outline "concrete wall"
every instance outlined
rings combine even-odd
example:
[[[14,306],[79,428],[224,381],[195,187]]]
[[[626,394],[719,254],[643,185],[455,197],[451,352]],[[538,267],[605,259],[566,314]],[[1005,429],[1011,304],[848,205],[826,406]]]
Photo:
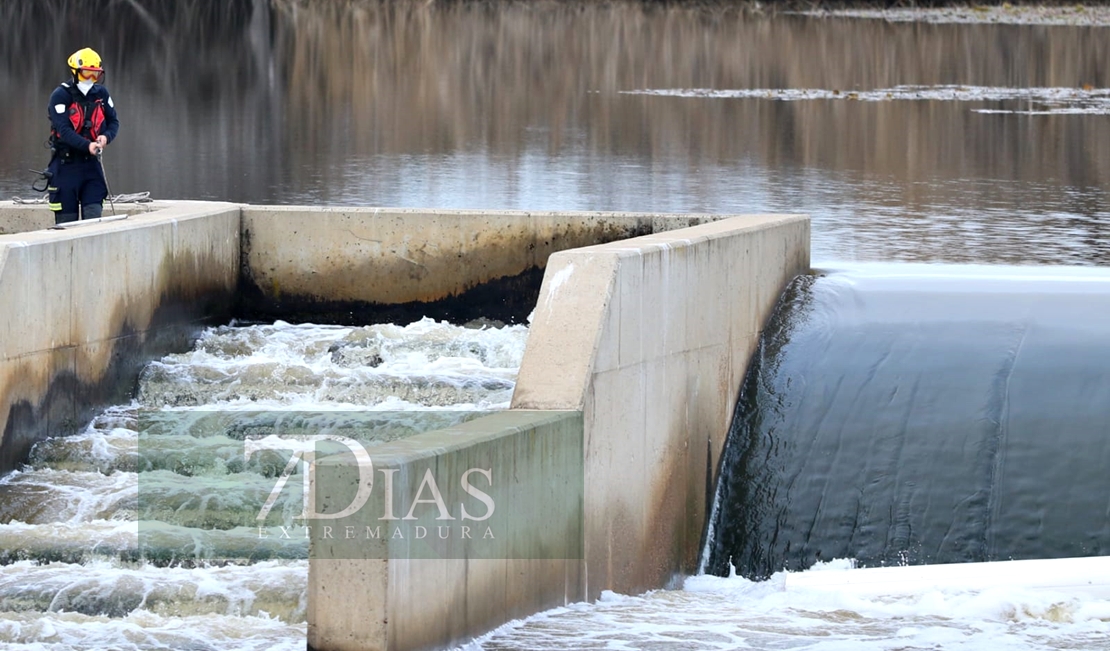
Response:
[[[511,410],[483,417],[452,428],[368,448],[374,471],[373,498],[349,518],[313,521],[308,601],[309,648],[332,651],[440,648],[511,620],[564,604],[581,593],[583,457],[581,412]],[[363,478],[350,460],[324,461],[316,464],[314,496],[319,513],[337,513],[350,505]],[[490,496],[491,510],[462,491],[459,479],[470,468],[489,469],[492,484],[471,480]],[[384,468],[396,469],[391,496],[396,520],[382,519],[383,473]],[[430,472],[453,519],[441,519],[430,488],[420,488]],[[430,546],[414,539],[415,526],[426,525]],[[463,520],[458,505],[463,504],[471,515],[480,518],[493,511],[489,520]],[[473,526],[473,539],[461,539],[461,526]],[[366,527],[380,528],[380,539],[367,538]],[[447,527],[447,539],[440,539],[435,527]],[[426,501],[416,509],[410,506],[417,497]],[[411,511],[419,521],[402,519]]]
[[[26,232],[47,229],[55,225],[54,213],[43,203],[29,203],[25,204],[8,201],[0,201],[0,235]],[[135,203],[117,203],[114,208],[106,202],[103,211],[103,216],[144,214],[167,208],[170,204],[165,202]]]
[[[188,346],[185,331],[195,331],[198,322],[225,322],[231,317],[358,323],[403,320],[426,315],[460,322],[476,316],[521,320],[533,309],[548,254],[559,249],[711,221],[718,217],[607,213],[535,213],[496,211],[433,211],[356,208],[251,207],[205,202],[159,202],[118,206],[117,213],[133,213],[124,220],[82,224],[64,231],[44,230],[53,224],[53,215],[44,204],[0,203],[0,242],[0,305],[7,307],[0,319],[0,472],[19,462],[31,444],[46,433],[69,433],[92,414],[93,407],[124,399],[133,387],[139,363],[155,355]]]
[[[535,314],[511,410],[436,434],[421,435],[374,452],[400,465],[428,462],[439,473],[482,459],[493,469],[510,467],[519,504],[506,510],[516,551],[487,555],[473,550],[454,552],[445,559],[413,556],[411,547],[355,558],[315,545],[310,575],[309,636],[316,649],[429,648],[474,636],[510,619],[572,601],[596,598],[604,588],[629,593],[662,586],[694,570],[716,468],[747,361],[765,320],[787,281],[808,269],[809,221],[797,216],[734,217],[607,214],[239,207],[231,204],[176,202],[160,210],[115,222],[0,236],[0,445],[0,471],[14,467],[41,436],[72,433],[100,408],[126,399],[143,361],[186,346],[202,325],[227,321],[238,289],[243,311],[259,318],[294,318],[298,309],[320,321],[365,320],[370,314],[390,318],[382,305],[459,315],[465,303],[487,316],[493,301],[514,297],[505,315]],[[575,466],[583,492],[577,514],[551,504]],[[578,540],[583,560],[565,550]],[[415,492],[410,472],[404,490]]]
[[[763,325],[788,281],[809,267],[809,220],[799,216],[754,216],[733,218],[675,231],[556,253],[549,258],[510,412],[466,423],[467,432],[417,436],[404,442],[413,458],[431,454],[437,477],[480,460],[494,470],[512,468],[512,490],[525,498],[510,513],[516,534],[535,550],[547,540],[581,532],[582,560],[574,555],[512,554],[490,557],[472,549],[440,559],[414,558],[413,548],[382,543],[371,555],[343,554],[314,525],[309,598],[309,644],[318,651],[440,648],[456,644],[511,620],[570,602],[596,599],[605,588],[628,594],[661,587],[694,571],[718,463],[746,366]],[[568,521],[550,476],[568,475],[578,461],[583,486],[581,527],[557,524]],[[346,476],[332,468],[317,471],[316,495],[330,495],[329,511],[346,506],[361,478],[348,467]],[[410,472],[403,484],[414,494],[420,472]],[[357,531],[378,512],[371,508],[354,522]],[[570,412],[581,429],[566,428]],[[372,448],[376,465],[385,451]]]
[[[49,230],[0,236],[0,456],[0,473],[11,469],[24,460],[32,444],[46,435],[69,434],[84,426],[98,408],[123,402],[133,389],[139,368],[152,357],[188,347],[191,335],[204,323],[225,322],[229,316],[239,268],[239,206],[230,204],[183,202],[168,208],[122,220],[61,231]]]
[[[605,589],[630,594],[669,585],[676,577],[694,573],[718,465],[743,376],[762,327],[788,281],[809,269],[809,220],[800,216],[754,216],[733,218],[683,230],[557,253],[549,260],[512,403],[513,408],[583,410],[586,453],[585,551],[588,585],[579,598],[594,599]]]
[[[522,322],[533,308],[548,257],[554,252],[714,221],[719,216],[617,213],[429,210],[360,208],[247,207],[242,211],[243,267],[241,290],[244,312],[263,320],[308,318],[336,323],[394,322],[414,313],[458,323],[480,317],[511,322]]]

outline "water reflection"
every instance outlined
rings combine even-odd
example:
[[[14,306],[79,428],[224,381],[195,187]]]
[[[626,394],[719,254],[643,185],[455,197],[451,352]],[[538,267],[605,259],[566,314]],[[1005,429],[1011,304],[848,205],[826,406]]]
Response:
[[[1065,107],[1099,111],[1106,104],[1109,46],[1100,27],[905,23],[797,15],[754,15],[729,7],[682,7],[632,3],[443,3],[279,0],[183,1],[11,0],[0,5],[0,107],[7,117],[0,129],[0,195],[30,197],[28,168],[46,164],[44,103],[69,52],[86,43],[101,50],[123,121],[122,136],[109,152],[108,169],[115,192],[151,191],[156,198],[195,198],[267,203],[479,208],[733,212],[808,212],[814,217],[814,258],[1092,264],[1110,262],[1106,207],[1110,122],[1102,114],[1043,114],[1058,93]],[[750,95],[757,89],[806,96],[802,102]],[[887,98],[868,94],[909,86],[917,89]]]

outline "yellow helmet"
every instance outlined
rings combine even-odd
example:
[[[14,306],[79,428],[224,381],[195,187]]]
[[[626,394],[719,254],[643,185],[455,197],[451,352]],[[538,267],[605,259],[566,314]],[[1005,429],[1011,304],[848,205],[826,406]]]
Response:
[[[79,70],[87,70],[97,72],[98,76],[103,74],[102,62],[99,54],[91,48],[86,47],[74,52],[67,61],[69,68],[76,79]]]

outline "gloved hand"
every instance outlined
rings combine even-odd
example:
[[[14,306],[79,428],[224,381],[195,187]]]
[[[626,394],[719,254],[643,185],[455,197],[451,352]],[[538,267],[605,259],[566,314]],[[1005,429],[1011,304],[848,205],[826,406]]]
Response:
[[[99,155],[103,149],[108,143],[107,137],[103,135],[99,135],[95,141],[91,141],[89,145],[89,153],[93,155]]]

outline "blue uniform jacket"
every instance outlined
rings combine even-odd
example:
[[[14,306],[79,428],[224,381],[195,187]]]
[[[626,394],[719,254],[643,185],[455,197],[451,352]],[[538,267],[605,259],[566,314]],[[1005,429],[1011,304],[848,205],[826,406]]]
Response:
[[[79,153],[88,154],[88,149],[91,139],[85,137],[76,131],[70,121],[69,110],[74,101],[74,96],[69,89],[74,87],[71,82],[64,82],[55,89],[51,95],[48,111],[53,131],[58,134],[60,142]],[[109,143],[115,139],[119,128],[119,120],[112,100],[107,89],[99,84],[94,84],[87,94],[82,96],[79,90],[74,89],[83,104],[91,108],[97,99],[101,100],[105,119],[100,134],[106,136]]]

